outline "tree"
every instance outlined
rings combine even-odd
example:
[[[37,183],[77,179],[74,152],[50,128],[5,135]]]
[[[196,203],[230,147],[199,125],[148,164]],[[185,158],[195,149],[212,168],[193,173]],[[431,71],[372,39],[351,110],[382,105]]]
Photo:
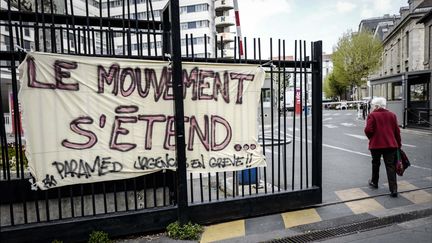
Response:
[[[341,96],[346,92],[348,85],[336,77],[338,75],[333,71],[328,75],[324,81],[324,90],[326,97],[331,98],[338,98],[340,101]]]
[[[372,33],[365,31],[357,33],[349,32],[343,35],[338,41],[335,52],[333,53],[332,58],[334,68],[335,76],[338,82],[344,83],[351,87],[364,85],[368,76],[375,72],[379,67],[381,63],[382,47],[381,41],[373,37]]]

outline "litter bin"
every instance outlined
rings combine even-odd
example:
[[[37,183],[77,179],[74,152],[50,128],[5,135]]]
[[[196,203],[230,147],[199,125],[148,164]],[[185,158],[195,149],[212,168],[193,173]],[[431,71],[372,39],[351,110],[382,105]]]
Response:
[[[239,184],[243,185],[250,184],[256,184],[257,180],[257,168],[250,168],[252,169],[246,169],[238,172],[242,172],[241,173],[237,173],[237,177],[239,182]],[[250,178],[250,182],[249,180]]]

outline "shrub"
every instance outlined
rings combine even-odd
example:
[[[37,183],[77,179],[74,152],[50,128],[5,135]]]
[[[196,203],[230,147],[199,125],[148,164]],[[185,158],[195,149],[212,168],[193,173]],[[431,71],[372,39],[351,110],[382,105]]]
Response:
[[[200,238],[200,234],[204,231],[202,226],[198,224],[194,224],[190,222],[186,224],[182,225],[177,221],[173,223],[172,223],[167,226],[167,232],[169,237],[174,239],[181,240],[197,240]]]
[[[63,243],[63,241],[55,239],[50,243]]]
[[[16,147],[14,143],[9,143],[7,147],[8,158],[9,160],[9,165],[11,170],[16,170],[16,165],[18,162],[16,159]],[[28,163],[27,159],[25,155],[25,148],[23,145],[22,152],[23,160],[24,164],[24,168],[26,168],[28,167]],[[4,168],[3,167],[3,160],[1,155],[0,160],[0,169]],[[3,147],[0,147],[1,151],[2,154],[3,152]],[[4,157],[6,158],[6,156],[4,156]]]
[[[102,231],[94,231],[90,234],[89,238],[88,243],[110,243],[112,242],[109,238],[108,234]]]

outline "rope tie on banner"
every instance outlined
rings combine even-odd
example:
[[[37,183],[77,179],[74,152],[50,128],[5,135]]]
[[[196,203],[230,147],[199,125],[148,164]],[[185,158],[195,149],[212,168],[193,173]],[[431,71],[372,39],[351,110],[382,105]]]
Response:
[[[263,67],[266,66],[274,68],[277,66],[274,65],[272,60],[270,60],[260,65],[259,67]]]
[[[34,178],[32,176],[29,180],[29,181],[31,185],[31,190],[36,191],[38,190],[38,187],[36,183]]]
[[[15,47],[16,49],[24,52],[27,53],[27,50],[18,45],[15,45]]]
[[[168,60],[169,61],[168,66],[171,67],[172,66],[172,62],[171,55],[168,53],[164,53],[164,58],[165,56]]]

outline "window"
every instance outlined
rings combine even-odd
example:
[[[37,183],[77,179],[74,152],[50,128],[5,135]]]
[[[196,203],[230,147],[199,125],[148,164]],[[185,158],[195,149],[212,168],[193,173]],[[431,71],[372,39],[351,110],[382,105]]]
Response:
[[[391,91],[392,95],[392,100],[402,100],[403,98],[402,86],[402,82],[394,82],[393,84],[392,82],[392,87]]]
[[[187,6],[187,11],[188,13],[195,12],[195,5],[191,5],[193,6]]]
[[[182,23],[180,24],[180,28],[183,30],[188,29],[192,29],[208,27],[209,25],[209,21],[207,20],[203,20],[199,21],[189,22]]]
[[[409,56],[409,31],[407,31],[406,34],[406,40],[405,44],[406,44],[405,46],[406,58],[410,57]]]
[[[28,28],[24,28],[24,35],[28,37],[30,37],[30,29]]]
[[[387,93],[386,97],[387,101],[389,101],[393,100],[392,97],[392,83],[387,83]]]
[[[427,57],[428,60],[426,61],[430,62],[431,56],[432,49],[431,51],[432,45],[431,46],[432,38],[432,25],[430,25],[429,28],[428,46],[428,51],[427,55],[428,59]],[[431,64],[432,63],[428,64],[431,65]]]
[[[400,50],[401,46],[400,43],[400,39],[398,39],[397,42],[396,57],[397,55],[397,62],[399,62],[400,58]]]
[[[193,29],[197,28],[197,22],[188,22],[188,29]]]
[[[208,11],[209,7],[209,5],[207,4],[196,4],[198,5],[194,5],[184,6],[180,7],[180,14],[191,13],[195,12],[199,12]]]
[[[423,84],[418,84],[410,85],[410,95],[411,101],[426,101],[427,99],[427,83],[421,83]]]
[[[24,40],[24,47],[23,48],[27,50],[31,50],[31,42],[26,40]]]
[[[388,96],[386,94],[386,88],[385,84],[376,84],[378,85],[373,85],[372,88],[373,96],[378,97],[384,97]]]

